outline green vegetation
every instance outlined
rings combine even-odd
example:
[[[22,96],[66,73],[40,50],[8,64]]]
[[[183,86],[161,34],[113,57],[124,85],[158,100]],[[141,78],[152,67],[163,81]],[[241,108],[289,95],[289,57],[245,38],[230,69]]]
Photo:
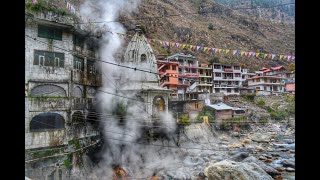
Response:
[[[68,157],[64,162],[65,167],[68,169],[72,168],[71,167],[71,163]]]
[[[254,101],[256,94],[254,93],[249,93],[247,94],[242,94],[241,97],[242,97],[249,101],[254,102]]]
[[[42,150],[32,151],[28,152],[34,157],[32,158],[39,158],[48,156],[52,156],[52,155],[60,153],[60,152],[62,148],[57,148],[53,149],[48,149]]]
[[[184,114],[180,116],[177,123],[181,125],[187,126],[191,124],[191,120],[189,119],[188,114]]]
[[[64,15],[68,15],[67,11],[63,9],[60,7],[56,7],[49,4],[49,1],[43,0],[37,0],[37,3],[35,4],[32,3],[32,0],[28,0],[26,3],[26,10],[29,12],[38,12],[49,11],[53,12],[57,14]]]
[[[208,120],[209,122],[213,122],[215,118],[215,115],[213,110],[211,110],[205,106],[204,106],[201,111],[201,113],[200,111],[197,117],[196,116],[197,121],[201,122],[203,121],[202,117],[204,116],[208,116]]]
[[[209,64],[213,65],[211,64],[215,63],[219,63],[220,61],[218,57],[213,57],[215,58],[211,58],[209,61]]]
[[[119,102],[114,109],[112,113],[114,115],[120,116],[121,117],[125,117],[127,114],[127,108],[125,104],[126,103],[120,102]]]
[[[209,23],[208,28],[209,30],[213,30],[213,24],[211,23]]]
[[[266,104],[264,99],[260,98],[258,100],[257,98],[256,104],[260,107],[264,107],[265,105]]]

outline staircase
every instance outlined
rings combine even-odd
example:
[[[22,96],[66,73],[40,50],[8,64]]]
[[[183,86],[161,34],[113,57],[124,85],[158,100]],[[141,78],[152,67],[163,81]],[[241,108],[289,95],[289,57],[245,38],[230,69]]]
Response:
[[[194,82],[192,85],[187,88],[187,92],[196,92],[196,87],[198,86],[198,82]]]

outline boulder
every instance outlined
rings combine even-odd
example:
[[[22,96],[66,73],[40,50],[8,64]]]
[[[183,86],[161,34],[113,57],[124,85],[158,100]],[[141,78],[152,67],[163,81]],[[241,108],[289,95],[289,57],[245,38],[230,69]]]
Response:
[[[288,167],[284,169],[288,172],[294,172],[296,170],[294,168]]]
[[[205,168],[204,173],[209,180],[223,180],[227,179],[240,180],[273,180],[273,178],[269,175],[260,167],[257,164],[249,162],[236,162],[229,160],[224,160],[219,162],[218,162],[211,165]]]
[[[281,173],[277,171],[277,170],[261,161],[252,156],[248,157],[241,162],[252,162],[258,165],[259,166],[266,172],[270,175],[272,176],[281,174]]]
[[[290,160],[287,159],[283,161],[282,162],[281,164],[285,167],[290,167],[295,168],[295,160],[293,159],[288,159]]]
[[[272,137],[272,135],[270,134],[264,133],[266,134],[258,133],[252,133],[254,134],[249,134],[248,137],[250,139],[253,141],[258,142],[270,142]]]
[[[244,143],[251,143],[253,141],[251,139],[245,138],[244,139],[240,139],[241,142]]]
[[[249,156],[249,153],[247,152],[240,152],[230,157],[229,160],[236,161],[234,162],[239,162],[243,160]]]

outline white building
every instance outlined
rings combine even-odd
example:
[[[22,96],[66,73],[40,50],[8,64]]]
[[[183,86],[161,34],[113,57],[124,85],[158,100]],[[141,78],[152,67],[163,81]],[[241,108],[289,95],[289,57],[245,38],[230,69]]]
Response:
[[[226,65],[218,63],[213,63],[213,84],[212,88],[213,88],[212,92],[215,93],[223,92],[226,95],[234,94],[239,95],[240,93],[239,89],[242,81],[242,76],[241,67],[238,65]]]

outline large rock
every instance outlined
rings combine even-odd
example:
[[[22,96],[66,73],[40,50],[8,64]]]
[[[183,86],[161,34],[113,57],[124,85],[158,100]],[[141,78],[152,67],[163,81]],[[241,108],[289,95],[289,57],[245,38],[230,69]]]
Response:
[[[252,156],[248,157],[241,162],[251,162],[257,164],[259,166],[266,172],[270,175],[272,176],[281,174],[281,173],[277,171],[277,170],[261,161]]]
[[[293,159],[288,159],[290,160],[287,159],[281,162],[281,163],[284,167],[288,167],[295,168],[295,160]]]
[[[209,166],[205,168],[204,173],[208,178],[210,180],[223,180],[227,179],[240,180],[273,180],[273,178],[269,175],[260,167],[257,164],[249,162],[236,162],[229,160],[225,160],[218,162]]]
[[[258,142],[270,142],[272,137],[272,135],[270,134],[264,133],[266,134],[258,133],[252,133],[254,134],[249,134],[248,137],[250,139],[253,141]]]
[[[249,153],[247,152],[240,152],[230,157],[229,160],[230,160],[234,161],[239,162],[243,160],[249,156]]]

